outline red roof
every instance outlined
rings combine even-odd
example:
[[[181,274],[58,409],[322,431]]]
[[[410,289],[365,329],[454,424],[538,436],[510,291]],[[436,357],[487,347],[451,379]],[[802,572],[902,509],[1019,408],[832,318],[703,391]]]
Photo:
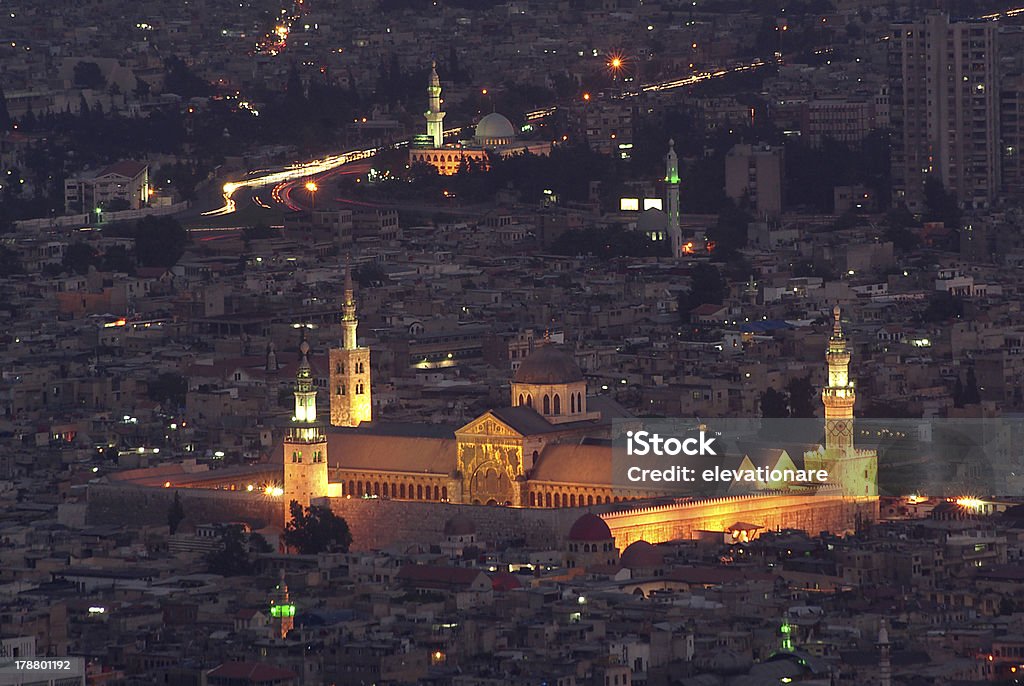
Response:
[[[474,583],[484,573],[477,569],[458,567],[423,565],[405,565],[398,573],[397,578],[417,587],[428,587],[441,589],[450,588],[467,587]]]
[[[148,165],[139,162],[127,160],[123,160],[108,166],[99,172],[98,176],[104,176],[110,174],[120,175],[130,179],[140,174],[146,169]]]
[[[591,513],[588,513],[578,518],[571,528],[568,535],[568,539],[576,541],[604,541],[612,539],[612,534],[607,524],[599,517]]]
[[[491,577],[493,591],[504,592],[522,588],[521,582],[514,574],[507,572],[500,572]]]
[[[296,679],[297,675],[290,670],[264,663],[252,662],[229,662],[220,665],[209,672],[207,676],[230,679],[247,679],[250,683],[272,682],[289,679]]]
[[[664,563],[664,557],[662,553],[657,550],[656,546],[644,540],[637,540],[628,546],[622,553],[620,557],[620,562],[621,566],[631,569],[661,567]]]
[[[698,306],[690,310],[690,313],[697,316],[708,316],[713,315],[725,309],[726,306],[706,303]]]

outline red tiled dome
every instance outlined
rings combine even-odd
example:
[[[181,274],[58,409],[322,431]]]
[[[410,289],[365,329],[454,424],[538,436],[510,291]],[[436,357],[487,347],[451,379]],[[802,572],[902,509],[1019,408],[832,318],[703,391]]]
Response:
[[[612,538],[611,532],[607,524],[599,517],[591,513],[587,513],[582,516],[574,523],[569,532],[568,539],[576,541],[605,541]]]
[[[582,372],[572,356],[561,350],[556,345],[548,344],[536,350],[523,360],[512,379],[515,383],[537,384],[557,384],[572,383],[582,381],[584,377]]]
[[[622,553],[620,559],[621,566],[632,569],[658,567],[662,565],[664,561],[663,556],[660,554],[655,546],[643,540],[638,540],[628,546]]]

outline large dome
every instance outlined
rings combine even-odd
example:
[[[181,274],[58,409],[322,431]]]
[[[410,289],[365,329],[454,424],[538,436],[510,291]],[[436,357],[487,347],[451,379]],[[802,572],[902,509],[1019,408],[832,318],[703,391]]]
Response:
[[[571,356],[560,350],[554,345],[548,344],[536,350],[521,363],[513,378],[513,383],[536,384],[563,384],[583,381],[583,374],[579,367]]]
[[[591,513],[588,513],[583,515],[574,523],[569,532],[568,539],[575,541],[606,541],[613,538],[611,532],[607,524],[599,517]]]
[[[494,112],[483,117],[476,126],[475,137],[476,142],[481,145],[507,145],[515,141],[515,129],[510,121],[501,114]]]

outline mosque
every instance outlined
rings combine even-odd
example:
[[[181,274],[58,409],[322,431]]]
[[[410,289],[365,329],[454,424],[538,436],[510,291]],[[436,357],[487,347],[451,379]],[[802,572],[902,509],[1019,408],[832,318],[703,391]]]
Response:
[[[825,354],[829,380],[821,395],[824,408],[824,439],[821,444],[748,449],[721,457],[723,469],[827,469],[829,482],[816,486],[759,481],[710,496],[626,486],[613,480],[612,433],[640,422],[607,396],[588,396],[586,379],[571,355],[553,344],[541,345],[525,358],[510,380],[508,404],[490,409],[459,428],[373,420],[370,349],[359,345],[357,306],[351,275],[346,267],[339,345],[316,357],[316,365],[330,364],[329,374],[311,364],[310,346],[303,341],[295,369],[294,408],[274,461],[253,466],[194,472],[168,465],[111,474],[107,484],[89,492],[90,507],[106,510],[109,517],[124,516],[124,499],[134,497],[157,514],[166,510],[154,504],[180,490],[187,510],[207,512],[208,521],[249,521],[282,526],[292,503],[327,505],[344,516],[362,520],[352,531],[367,546],[415,538],[453,515],[453,509],[506,535],[519,529],[563,537],[565,520],[589,511],[606,523],[621,546],[641,540],[651,543],[714,533],[728,540],[749,540],[761,531],[788,527],[840,533],[854,529],[857,521],[878,518],[877,452],[855,448],[853,437],[855,386],[848,372],[851,358],[838,307],[833,310],[833,324]],[[318,394],[327,391],[330,412],[320,412]],[[328,389],[317,389],[315,379],[327,377]]]
[[[409,148],[409,165],[424,163],[435,167],[440,175],[454,175],[465,165],[473,165],[486,168],[489,153],[504,157],[527,152],[536,155],[550,155],[552,143],[539,141],[518,141],[515,126],[501,113],[493,112],[481,118],[477,125],[472,139],[453,143],[444,143],[443,119],[446,113],[441,110],[442,101],[440,81],[433,63],[428,88],[428,108],[424,115],[426,122],[426,133],[415,137]]]

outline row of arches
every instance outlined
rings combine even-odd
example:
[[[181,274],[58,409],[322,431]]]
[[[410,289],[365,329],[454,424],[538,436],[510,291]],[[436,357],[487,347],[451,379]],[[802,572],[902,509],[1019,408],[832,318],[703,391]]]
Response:
[[[545,394],[542,399],[542,403],[541,407],[543,415],[553,415],[557,416],[562,414],[562,404],[561,395],[557,393],[553,395]],[[582,413],[582,392],[569,393],[570,408],[568,413],[572,414]],[[523,406],[534,407],[532,394],[526,393],[520,393],[518,399],[518,405]]]
[[[405,482],[400,483],[375,481],[348,480],[346,494],[356,497],[373,496],[397,499],[434,501],[443,502],[448,500],[447,486],[416,484]]]
[[[529,495],[529,507],[580,507],[623,502],[637,500],[636,497],[603,496],[590,494],[557,492],[535,492],[531,491]]]

